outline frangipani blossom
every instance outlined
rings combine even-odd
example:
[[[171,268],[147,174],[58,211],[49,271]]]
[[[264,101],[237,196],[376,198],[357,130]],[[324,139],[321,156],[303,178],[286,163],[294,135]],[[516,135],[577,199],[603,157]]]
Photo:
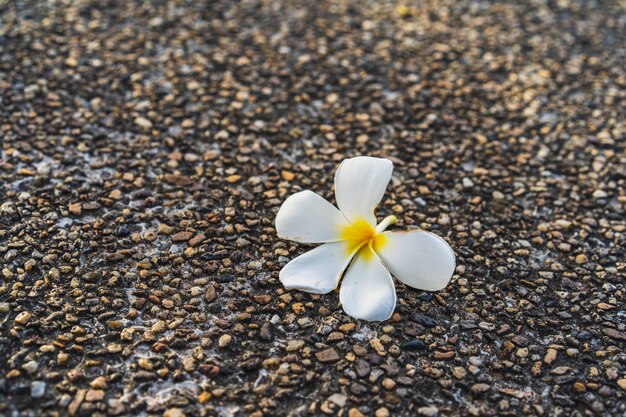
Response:
[[[335,193],[338,209],[322,197],[308,190],[296,193],[286,199],[275,218],[278,237],[302,243],[324,243],[316,248],[292,260],[280,272],[280,280],[286,288],[321,294],[328,293],[336,288],[345,272],[339,293],[340,301],[345,312],[352,317],[372,321],[381,321],[390,318],[396,306],[396,293],[391,273],[400,281],[413,288],[434,291],[444,288],[452,277],[455,267],[455,255],[449,245],[437,235],[421,230],[392,232],[384,230],[397,221],[395,216],[389,216],[377,225],[375,209],[381,200],[392,175],[393,165],[389,159],[368,157],[356,157],[342,161],[335,175]]]

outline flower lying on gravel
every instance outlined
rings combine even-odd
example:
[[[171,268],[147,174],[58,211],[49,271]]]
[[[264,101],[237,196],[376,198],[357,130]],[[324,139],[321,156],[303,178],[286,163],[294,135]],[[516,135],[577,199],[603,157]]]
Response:
[[[324,243],[318,247],[292,260],[280,271],[280,279],[286,288],[321,294],[328,293],[336,288],[344,271],[349,266],[342,283],[339,295],[344,311],[355,318],[373,321],[385,320],[391,317],[396,305],[396,292],[390,273],[410,287],[432,291],[441,289],[447,285],[455,268],[455,255],[449,245],[440,237],[422,230],[414,230],[398,232],[385,232],[386,228],[396,222],[396,216],[387,216],[378,226],[374,212],[381,199],[390,180],[393,168],[392,162],[388,159],[368,157],[357,157],[342,161],[335,175],[335,195],[339,210],[319,195],[307,190],[292,195],[283,203],[276,217],[276,229],[279,237],[302,243]]]

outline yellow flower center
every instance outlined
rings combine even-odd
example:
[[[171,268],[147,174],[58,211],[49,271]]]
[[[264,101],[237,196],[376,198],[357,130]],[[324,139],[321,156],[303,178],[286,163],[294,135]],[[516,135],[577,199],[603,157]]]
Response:
[[[345,250],[348,256],[360,247],[359,254],[368,260],[372,257],[372,250],[376,251],[380,249],[385,245],[387,238],[382,233],[388,225],[395,223],[396,219],[395,216],[390,216],[383,220],[377,229],[372,228],[371,225],[362,219],[358,219],[351,224],[343,227],[340,233],[341,239],[347,242]]]

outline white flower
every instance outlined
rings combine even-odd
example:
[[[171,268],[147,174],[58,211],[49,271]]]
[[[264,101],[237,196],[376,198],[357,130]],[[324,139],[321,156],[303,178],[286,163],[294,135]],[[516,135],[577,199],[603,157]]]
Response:
[[[421,230],[414,230],[399,232],[384,232],[387,227],[396,222],[396,216],[388,216],[378,226],[374,212],[381,199],[390,180],[393,168],[392,162],[388,159],[368,157],[357,157],[342,161],[335,175],[335,196],[339,210],[319,195],[307,190],[292,195],[283,203],[276,217],[276,229],[279,237],[303,243],[324,243],[318,247],[292,260],[280,272],[280,279],[285,287],[320,294],[328,293],[336,288],[344,271],[348,268],[340,288],[340,301],[345,312],[355,318],[373,321],[381,321],[390,318],[396,306],[396,293],[391,274],[410,287],[432,291],[444,288],[451,278],[455,268],[455,255],[449,245],[437,235]]]

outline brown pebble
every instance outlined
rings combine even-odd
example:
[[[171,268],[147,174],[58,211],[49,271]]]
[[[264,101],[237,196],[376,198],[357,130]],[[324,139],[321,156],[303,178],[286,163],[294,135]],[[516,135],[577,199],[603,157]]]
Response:
[[[375,417],[390,417],[391,415],[389,411],[386,407],[381,407],[375,411]]]
[[[103,376],[99,376],[92,380],[89,384],[91,388],[96,389],[102,389],[106,387],[106,378]]]
[[[382,382],[383,387],[388,390],[389,390],[393,389],[396,385],[396,382],[390,378],[384,378]]]
[[[186,416],[182,409],[178,408],[171,408],[164,411],[163,416],[164,417],[186,417]]]
[[[476,383],[471,386],[470,390],[475,393],[480,393],[488,391],[491,388],[490,385],[489,385],[485,383]]]
[[[161,235],[162,234],[170,234],[173,232],[173,228],[163,223],[160,223],[157,229],[157,234]]]
[[[324,350],[319,352],[314,353],[317,359],[317,360],[323,363],[335,362],[339,360],[340,358],[338,354],[334,348],[328,348]]]
[[[110,198],[114,200],[118,200],[122,198],[122,192],[118,189],[116,189],[110,192],[109,197]]]
[[[105,395],[105,391],[101,390],[93,389],[89,389],[91,390],[88,390],[85,396],[85,401],[90,402],[94,402],[101,401],[103,400]]]
[[[546,353],[543,360],[545,364],[551,364],[557,357],[557,350],[552,348],[549,348]]]
[[[285,349],[288,352],[292,352],[297,351],[303,348],[305,344],[306,343],[302,340],[291,340],[290,342],[289,340]]]
[[[86,389],[79,389],[76,393],[73,399],[68,406],[68,414],[71,416],[75,416],[85,398],[87,391]]]
[[[455,356],[455,352],[453,351],[442,352],[436,351],[433,356],[436,359],[449,359],[454,357]]]
[[[193,247],[198,245],[200,244],[204,241],[205,237],[205,235],[201,233],[198,233],[192,238],[188,241],[189,245]]]
[[[217,296],[216,291],[214,287],[210,285],[211,286],[208,286],[204,297],[206,302],[209,303],[210,303],[215,300]]]
[[[70,205],[69,203],[68,209],[70,213],[76,216],[80,216],[82,212],[82,207],[81,203],[71,203]]]
[[[348,412],[348,417],[364,417],[366,416],[362,413],[356,408],[350,408]]]
[[[135,124],[143,129],[147,129],[145,130],[152,128],[152,122],[149,120],[143,117],[137,117],[134,121]]]
[[[232,336],[228,334],[224,334],[219,338],[218,342],[218,346],[221,348],[223,348],[229,345],[232,339]]]
[[[20,324],[23,325],[25,325],[29,321],[32,316],[32,314],[26,311],[22,311],[16,316],[15,321]]]
[[[185,242],[189,240],[193,235],[193,233],[191,232],[181,231],[171,236],[171,240],[174,242]]]

